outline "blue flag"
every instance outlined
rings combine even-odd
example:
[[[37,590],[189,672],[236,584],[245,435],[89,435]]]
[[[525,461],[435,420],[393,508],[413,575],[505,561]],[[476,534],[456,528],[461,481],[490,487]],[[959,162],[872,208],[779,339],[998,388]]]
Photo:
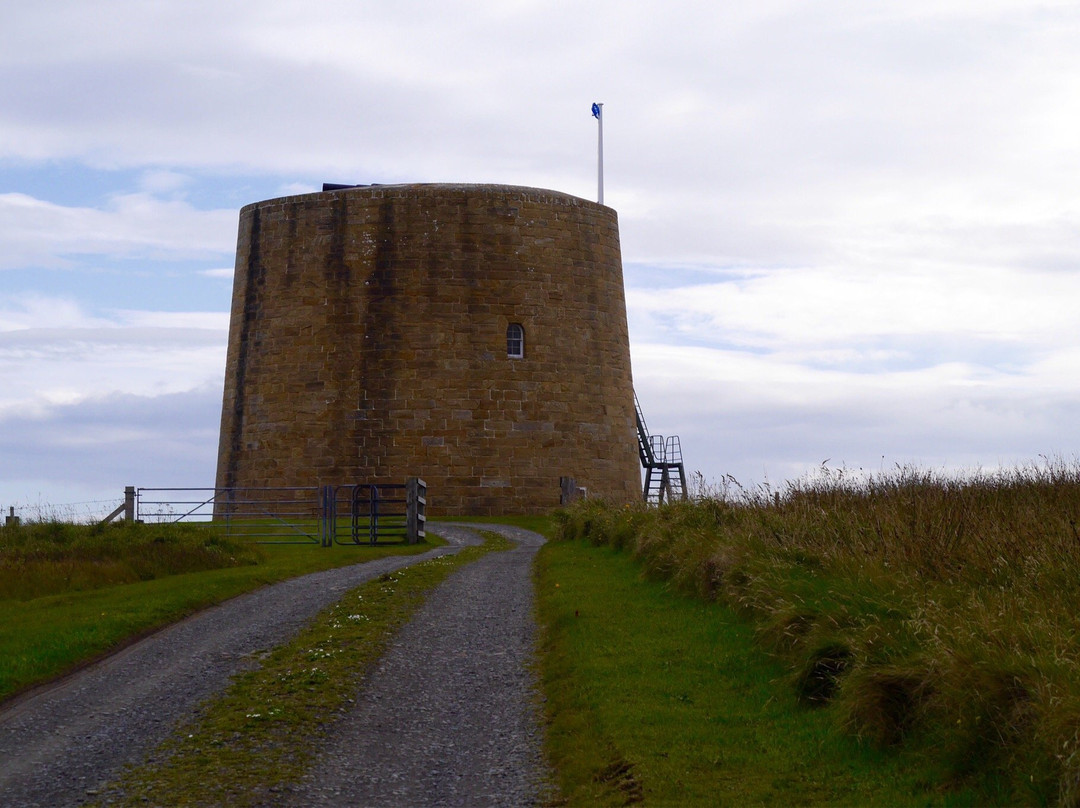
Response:
[[[592,114],[595,118],[600,118],[601,113],[601,109],[599,103],[593,103],[591,108]]]

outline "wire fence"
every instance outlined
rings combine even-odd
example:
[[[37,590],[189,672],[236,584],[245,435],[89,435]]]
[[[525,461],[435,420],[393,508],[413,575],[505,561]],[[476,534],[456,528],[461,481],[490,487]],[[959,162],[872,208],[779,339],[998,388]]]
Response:
[[[412,477],[404,484],[348,484],[268,488],[146,487],[128,486],[118,507],[116,500],[92,500],[62,504],[9,506],[4,526],[28,522],[106,523],[117,519],[147,523],[197,523],[236,539],[275,544],[315,544],[321,546],[400,543],[411,543],[424,538],[426,515],[426,483]]]
[[[41,502],[8,505],[2,508],[6,521],[15,520],[22,522],[61,522],[83,524],[101,521],[109,511],[116,506],[118,500],[114,499],[87,500],[74,502],[51,503]]]
[[[235,538],[275,544],[317,544],[321,546],[402,543],[413,543],[424,538],[426,517],[426,484],[417,478],[411,478],[404,484],[346,484],[300,487],[263,488],[128,488],[124,507],[115,509],[113,517],[125,512],[125,517],[152,523],[199,522]]]

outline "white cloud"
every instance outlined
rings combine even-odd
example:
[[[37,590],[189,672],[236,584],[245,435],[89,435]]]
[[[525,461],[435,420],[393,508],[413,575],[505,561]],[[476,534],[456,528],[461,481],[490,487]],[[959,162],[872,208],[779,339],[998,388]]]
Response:
[[[143,171],[139,179],[139,184],[143,191],[149,194],[160,195],[178,192],[189,185],[193,179],[184,173],[162,169]]]
[[[100,517],[112,509],[111,499],[121,499],[123,485],[213,485],[228,319],[227,313],[116,311],[90,316],[74,301],[40,296],[22,296],[0,306],[0,415],[0,501],[19,506],[22,516]],[[69,512],[50,507],[85,502]]]
[[[119,311],[108,317],[87,315],[72,301],[38,297],[19,300],[0,312],[0,376],[6,380],[0,392],[0,417],[42,415],[55,405],[70,405],[104,396],[126,394],[150,397],[179,393],[209,385],[221,386],[228,327],[227,313],[178,313]]]
[[[691,466],[752,479],[783,479],[825,459],[860,464],[918,459],[951,465],[1075,451],[1080,350],[1073,312],[1080,290],[1080,48],[1080,9],[1065,0],[921,0],[900,4],[781,0],[750,3],[650,2],[397,2],[158,2],[42,0],[0,9],[0,168],[65,162],[128,175],[127,187],[99,202],[0,185],[0,268],[84,267],[86,255],[103,264],[193,261],[193,277],[228,279],[236,235],[238,175],[266,177],[259,193],[287,195],[317,190],[319,182],[488,181],[551,187],[591,198],[595,192],[595,128],[589,103],[605,102],[606,200],[619,211],[636,382],[652,426],[685,434]],[[153,305],[41,290],[0,300],[0,417],[55,418],[124,394],[158,400],[221,384],[226,314],[155,314]],[[119,421],[99,425],[117,446],[128,440]]]
[[[316,185],[309,183],[294,182],[282,185],[279,189],[280,196],[288,196],[301,195],[321,191],[321,186],[317,187]]]
[[[775,484],[808,473],[823,461],[876,471],[911,462],[938,469],[958,470],[1020,463],[1041,456],[1080,454],[1080,390],[1049,389],[1003,373],[976,369],[962,363],[947,363],[914,371],[864,374],[818,369],[738,352],[646,344],[634,346],[635,383],[651,432],[680,435],[688,470],[698,470],[715,482],[730,474],[747,486],[768,480]],[[1068,360],[1073,370],[1080,359],[1074,350]]]
[[[0,301],[0,332],[24,331],[31,328],[46,328],[60,326],[70,328],[106,327],[110,324],[108,320],[86,314],[77,302],[69,299],[49,297],[38,293]]]
[[[217,452],[217,423],[221,405],[221,385],[206,385],[186,391],[150,397],[127,394],[109,394],[69,404],[54,404],[34,414],[0,412],[0,456],[7,460],[0,465],[0,504],[17,507],[17,513],[27,518],[55,515],[65,518],[101,518],[123,500],[123,486],[212,486]]]
[[[748,348],[782,349],[810,360],[816,351],[866,350],[886,354],[906,350],[905,339],[922,349],[928,341],[952,340],[976,348],[1015,346],[1030,351],[1052,350],[1075,340],[1075,301],[1080,299],[1080,271],[1019,270],[1008,268],[934,264],[907,269],[863,267],[855,271],[825,266],[796,269],[717,272],[725,278],[719,283],[699,283],[666,289],[631,287],[627,294],[632,319],[642,335],[710,344],[735,343]]]
[[[20,193],[0,193],[0,268],[65,266],[76,255],[107,255],[113,257],[152,257],[174,259],[214,257],[230,253],[235,247],[237,212],[229,210],[201,211],[182,201],[165,201],[144,193],[123,194],[112,198],[104,209],[65,206],[48,202]]]

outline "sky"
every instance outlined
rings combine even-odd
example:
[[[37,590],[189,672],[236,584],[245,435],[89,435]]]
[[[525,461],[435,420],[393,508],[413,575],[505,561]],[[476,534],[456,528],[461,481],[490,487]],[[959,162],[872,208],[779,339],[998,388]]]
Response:
[[[908,465],[953,474],[1077,458],[1080,436],[1080,4],[1037,0],[758,0],[748,2],[593,0],[325,0],[317,4],[292,0],[37,0],[0,4],[0,508],[27,516],[104,514],[120,501],[124,487],[213,486],[239,208],[249,202],[320,189],[322,183],[486,182],[542,187],[596,200],[597,127],[590,104],[604,103],[605,200],[619,215],[635,388],[652,432],[680,436],[687,468],[699,486],[781,487],[826,469],[877,474]]]

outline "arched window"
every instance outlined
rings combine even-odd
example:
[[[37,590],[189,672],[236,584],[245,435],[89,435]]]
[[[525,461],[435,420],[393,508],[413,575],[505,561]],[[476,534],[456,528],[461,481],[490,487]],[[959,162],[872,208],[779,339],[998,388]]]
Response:
[[[512,323],[508,325],[506,334],[507,342],[507,356],[510,358],[524,358],[524,329],[520,324]]]

